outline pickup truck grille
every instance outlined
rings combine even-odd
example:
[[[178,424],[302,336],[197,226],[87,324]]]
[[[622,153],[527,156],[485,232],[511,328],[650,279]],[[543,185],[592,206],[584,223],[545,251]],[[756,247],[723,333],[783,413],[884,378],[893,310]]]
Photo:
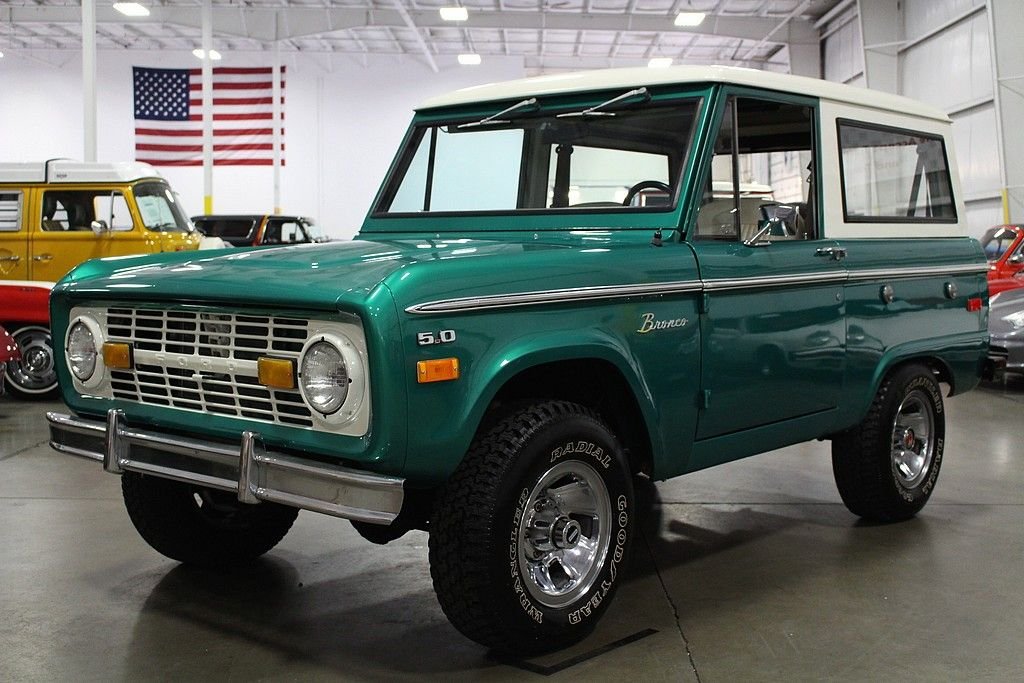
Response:
[[[270,389],[258,383],[256,361],[261,356],[298,359],[308,335],[308,321],[300,319],[177,309],[168,310],[138,307],[111,307],[107,309],[105,336],[108,341],[130,343],[135,353],[135,366],[130,370],[111,370],[111,385],[114,398],[146,404],[177,408],[297,426],[313,427],[311,413],[298,390]],[[209,370],[193,370],[202,359],[209,359]],[[182,368],[184,356],[189,362]]]

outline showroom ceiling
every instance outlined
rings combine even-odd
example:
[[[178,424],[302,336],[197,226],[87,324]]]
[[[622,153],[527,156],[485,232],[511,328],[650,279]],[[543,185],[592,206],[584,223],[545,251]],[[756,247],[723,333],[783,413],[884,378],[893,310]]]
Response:
[[[852,4],[852,0],[213,0],[214,47],[221,52],[270,50],[278,36],[282,51],[347,54],[360,61],[374,55],[413,55],[435,67],[439,58],[463,54],[522,56],[531,70],[643,65],[653,57],[671,57],[677,63],[719,63],[751,66],[786,65],[776,53],[794,32],[806,35],[823,17]],[[96,0],[98,49],[192,50],[200,45],[200,0],[138,0],[151,11],[148,17],[129,18],[112,9],[113,0]],[[0,51],[75,50],[81,49],[81,0],[10,0],[0,7]],[[676,27],[673,22],[679,12],[703,12],[707,15],[697,27]],[[468,20],[457,22],[442,20],[438,9],[455,5],[468,8]]]

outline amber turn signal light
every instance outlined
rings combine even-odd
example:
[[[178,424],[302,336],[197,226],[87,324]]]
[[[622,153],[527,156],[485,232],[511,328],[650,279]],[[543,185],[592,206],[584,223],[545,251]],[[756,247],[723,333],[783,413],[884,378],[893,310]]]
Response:
[[[418,383],[426,383],[455,380],[459,378],[460,374],[459,360],[456,358],[446,358],[442,359],[421,361],[417,362],[417,379]]]
[[[258,383],[271,388],[284,389],[294,389],[296,385],[295,376],[295,365],[294,360],[265,357],[259,357],[257,364]]]
[[[106,367],[113,369],[131,369],[133,366],[133,360],[132,345],[125,343],[121,343],[105,342],[102,348],[103,360]]]

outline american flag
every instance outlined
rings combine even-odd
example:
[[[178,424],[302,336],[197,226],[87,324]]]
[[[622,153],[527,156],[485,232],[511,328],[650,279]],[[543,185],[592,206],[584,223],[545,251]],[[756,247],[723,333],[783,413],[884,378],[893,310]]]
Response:
[[[202,82],[201,69],[169,69],[133,67],[135,135],[135,155],[137,161],[164,166],[201,166],[203,162]],[[271,68],[248,68],[218,67],[213,69],[213,121],[214,165],[273,165],[273,103],[272,90],[273,74]],[[281,70],[281,115],[283,123],[284,87],[284,66]],[[280,163],[284,163],[283,142]],[[283,126],[280,133],[283,140]]]

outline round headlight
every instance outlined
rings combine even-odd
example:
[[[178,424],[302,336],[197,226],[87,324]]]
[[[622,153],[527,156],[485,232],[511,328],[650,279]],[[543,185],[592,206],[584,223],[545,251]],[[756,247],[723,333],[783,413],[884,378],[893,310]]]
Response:
[[[302,358],[300,371],[301,389],[308,403],[317,411],[326,415],[336,413],[345,402],[348,394],[350,381],[347,366],[341,352],[332,344],[326,341],[320,341],[310,346]]]
[[[85,323],[80,321],[73,324],[68,334],[67,353],[67,362],[72,372],[80,381],[87,381],[95,372],[98,351],[93,333]]]

